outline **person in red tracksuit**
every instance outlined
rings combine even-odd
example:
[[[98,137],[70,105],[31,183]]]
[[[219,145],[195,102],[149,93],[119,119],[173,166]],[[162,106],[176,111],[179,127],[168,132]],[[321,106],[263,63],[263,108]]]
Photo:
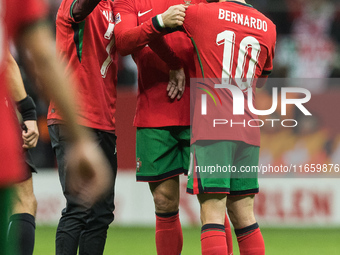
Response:
[[[63,0],[58,10],[56,22],[56,40],[57,50],[63,60],[67,65],[67,70],[75,80],[73,87],[77,95],[75,99],[77,104],[77,122],[88,129],[96,140],[99,147],[103,150],[110,165],[113,185],[104,197],[89,209],[71,195],[66,184],[66,178],[68,170],[65,154],[72,138],[65,134],[65,121],[58,107],[51,101],[48,112],[47,121],[52,147],[57,158],[59,178],[66,201],[66,206],[63,210],[58,226],[56,236],[56,255],[76,255],[79,248],[79,254],[103,255],[109,224],[114,220],[114,185],[117,172],[117,156],[115,126],[117,71],[117,58],[113,34],[114,20],[112,9],[114,3],[110,0]]]

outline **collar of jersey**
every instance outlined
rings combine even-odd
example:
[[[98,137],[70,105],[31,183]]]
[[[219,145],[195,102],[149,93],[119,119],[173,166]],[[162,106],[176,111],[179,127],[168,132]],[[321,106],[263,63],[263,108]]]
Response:
[[[237,1],[228,1],[226,2],[230,2],[242,5],[253,8],[253,6],[249,4],[246,3],[242,3]]]

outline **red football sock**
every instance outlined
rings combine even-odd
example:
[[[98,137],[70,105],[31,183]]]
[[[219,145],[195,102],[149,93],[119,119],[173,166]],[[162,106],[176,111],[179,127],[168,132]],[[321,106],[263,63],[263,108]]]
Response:
[[[201,243],[202,255],[226,255],[228,250],[226,241],[226,237],[225,233],[224,226],[219,224],[206,224],[202,226],[201,235]]]
[[[263,238],[261,232],[257,223],[256,223],[252,225],[244,228],[235,230],[239,246],[240,251],[240,255],[264,255],[265,253],[265,247]]]
[[[224,227],[225,228],[226,238],[227,245],[228,249],[228,253],[226,254],[231,255],[233,255],[233,245],[232,234],[229,220],[227,215],[226,213]]]
[[[178,211],[171,213],[156,213],[156,247],[158,255],[179,255],[181,252],[183,244],[183,238],[181,226]]]

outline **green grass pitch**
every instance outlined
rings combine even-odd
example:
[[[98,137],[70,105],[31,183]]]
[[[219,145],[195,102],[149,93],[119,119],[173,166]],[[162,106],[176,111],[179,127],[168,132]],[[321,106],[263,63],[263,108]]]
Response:
[[[340,254],[340,228],[335,228],[326,229],[322,228],[289,229],[283,228],[262,228],[262,232],[265,240],[267,255],[318,255],[323,254],[332,255],[336,255]],[[110,227],[104,255],[152,255],[156,254],[154,240],[154,228],[132,227]],[[54,255],[54,251],[55,247],[54,242],[55,231],[56,227],[37,226],[36,233],[35,251],[33,255]],[[196,227],[190,228],[183,228],[184,243],[182,255],[200,255],[200,228]],[[236,240],[234,238],[234,255],[239,255]]]

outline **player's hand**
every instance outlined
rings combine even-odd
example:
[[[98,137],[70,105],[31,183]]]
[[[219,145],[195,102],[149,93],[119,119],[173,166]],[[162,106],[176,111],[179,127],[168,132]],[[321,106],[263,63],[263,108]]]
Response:
[[[181,69],[175,70],[170,70],[169,75],[169,82],[167,87],[168,95],[171,99],[173,99],[177,97],[178,101],[181,98],[184,92],[185,88],[185,75],[184,70],[182,67]]]
[[[184,21],[185,16],[185,12],[188,6],[186,6],[182,4],[178,5],[176,5],[169,7],[167,11],[164,12],[161,16],[163,20],[165,27],[173,28],[178,26],[182,26]]]
[[[23,146],[21,146],[25,149],[30,149],[36,147],[38,141],[39,135],[38,127],[37,126],[37,122],[34,120],[28,120],[24,122],[25,127],[27,127],[22,132]]]
[[[71,146],[67,154],[68,170],[66,178],[66,184],[71,193],[86,207],[91,207],[96,202],[102,198],[113,184],[112,181],[112,173],[109,168],[109,164],[106,159],[101,149],[89,137],[87,137],[82,139],[82,141],[76,142]]]

